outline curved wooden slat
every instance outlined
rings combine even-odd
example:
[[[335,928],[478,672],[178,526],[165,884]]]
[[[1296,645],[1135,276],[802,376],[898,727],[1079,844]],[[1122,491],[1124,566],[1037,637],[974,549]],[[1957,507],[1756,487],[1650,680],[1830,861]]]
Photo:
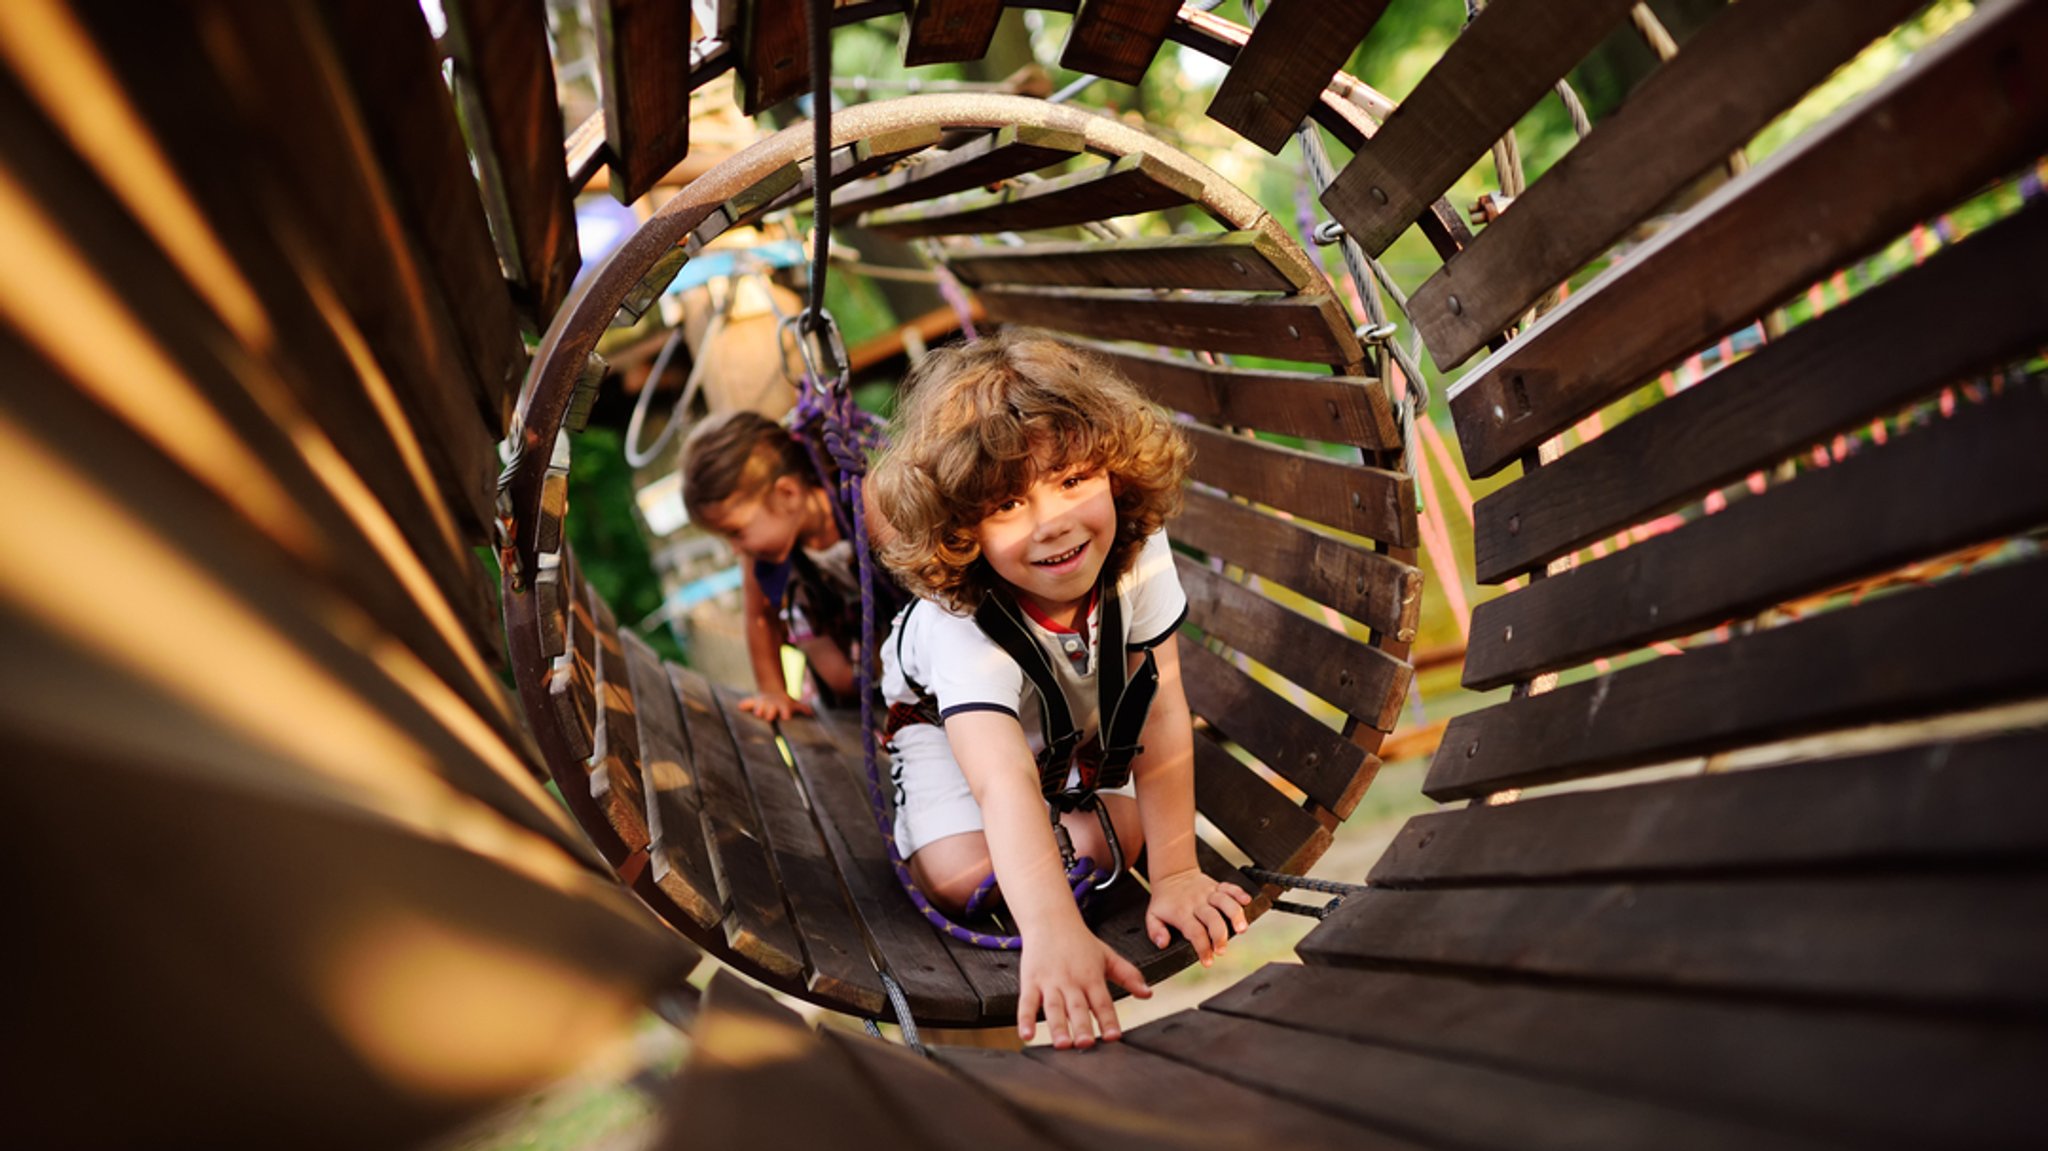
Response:
[[[986,55],[1005,7],[1001,0],[917,0],[911,8],[904,50],[904,63],[909,66],[978,60]]]
[[[1475,607],[1463,676],[1465,685],[1479,690],[1694,631],[1910,562],[2048,523],[2048,397],[2041,383],[2019,381],[2008,395],[1943,420],[1731,505],[1722,511],[1574,570],[1565,578],[1544,579]]]
[[[1183,681],[1191,709],[1211,727],[1246,750],[1276,774],[1302,790],[1311,799],[1343,818],[1348,816],[1377,771],[1378,762],[1365,751],[1198,643],[1183,643],[1181,653]]]
[[[860,216],[859,225],[889,237],[902,238],[1060,228],[1197,203],[1203,191],[1195,179],[1146,154],[1129,154],[1105,164],[994,193],[973,192],[944,197],[931,202],[877,211]]]
[[[836,224],[861,213],[985,187],[1070,160],[1085,151],[1086,139],[1081,133],[1028,125],[1011,125],[939,153],[928,155],[895,171],[850,186],[833,195],[832,218]]]
[[[1553,165],[1460,252],[1411,294],[1411,315],[1438,365],[1447,369],[1463,362],[1511,325],[1523,310],[1586,264],[1634,224],[1742,146],[1775,116],[1917,6],[1910,0],[1806,0],[1783,6],[1730,6],[1688,40],[1679,54],[1644,80],[1618,109]]]
[[[1178,0],[1081,0],[1060,58],[1061,67],[1135,85],[1139,82],[1160,48],[1179,5]]]
[[[1287,799],[1205,733],[1197,731],[1194,741],[1195,787],[1198,809],[1258,867],[1298,874],[1306,862],[1320,857],[1332,841],[1330,829],[1308,812]]]
[[[2022,1],[1984,9],[1830,123],[1713,194],[1670,228],[1465,376],[1449,396],[1467,465],[1476,476],[1487,476],[1697,347],[1743,325],[1787,297],[2048,149],[2048,91],[2015,79],[2048,71],[2048,5]]]
[[[1494,0],[1478,13],[1371,140],[1363,143],[1321,196],[1321,202],[1365,250],[1377,257],[1501,137],[1565,74],[1602,40],[1630,5],[1629,0]]]
[[[596,36],[596,59],[603,97],[602,114],[612,194],[623,205],[637,201],[684,158],[689,148],[689,105],[691,88],[676,67],[678,57],[687,54],[692,24],[689,0],[600,0],[591,7]]]
[[[1080,341],[1091,350],[1110,359],[1114,365],[1158,403],[1211,423],[1254,429],[1328,443],[1352,444],[1376,450],[1399,450],[1400,443],[1392,406],[1383,383],[1373,378],[1205,365],[1194,360],[1147,353],[1128,346]]]
[[[971,285],[1046,285],[1089,288],[1123,288],[1293,292],[1309,288],[1316,277],[1314,271],[1267,232],[1235,231],[1226,233],[1040,243],[1020,246],[952,246],[942,253],[946,266]]]
[[[1353,464],[1186,424],[1181,429],[1196,451],[1191,476],[1196,482],[1295,513],[1315,522],[1404,547],[1414,545],[1418,537],[1413,481],[1407,474]]]
[[[1419,614],[1423,575],[1414,566],[1313,530],[1307,526],[1198,489],[1185,492],[1182,514],[1170,523],[1169,532],[1174,541],[1197,548],[1276,582],[1405,643],[1413,642]]]
[[[1388,0],[1330,3],[1323,0],[1275,0],[1259,17],[1249,39],[1219,85],[1206,114],[1276,156],[1317,103],[1317,99],[1385,12]]]
[[[1344,324],[1341,306],[1329,295],[1263,296],[1216,292],[1160,294],[1140,290],[1015,287],[983,287],[976,295],[991,318],[1004,322],[1047,327],[1098,338],[1141,338],[1166,345],[1217,352],[1252,354],[1308,362],[1356,364],[1356,344]]]
[[[2022,356],[2048,342],[2048,291],[2036,271],[2048,261],[2048,209],[2037,204],[1936,255],[1783,337],[1478,501],[1474,519],[1475,570],[1481,582],[1499,582],[1711,490],[1932,391],[1938,385]]]
[[[723,913],[704,841],[693,759],[687,743],[675,689],[658,655],[630,629],[620,632],[639,728],[641,759],[644,776],[651,879],[699,932],[707,933],[718,925]]]
[[[2013,563],[1738,638],[1453,718],[1424,785],[1425,794],[1442,801],[1608,771],[1874,719],[1924,715],[1967,702],[1987,703],[2048,692],[2048,654],[2035,638],[2048,632],[2048,602],[2039,594],[2048,560]],[[1915,634],[1941,635],[1952,650],[1971,654],[1931,675],[1921,653],[1896,639]]]

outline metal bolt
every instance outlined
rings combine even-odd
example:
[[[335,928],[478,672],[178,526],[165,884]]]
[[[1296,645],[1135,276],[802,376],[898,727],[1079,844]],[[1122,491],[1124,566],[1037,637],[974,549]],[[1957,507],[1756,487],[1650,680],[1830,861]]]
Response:
[[[1358,509],[1362,508],[1362,497],[1361,493],[1357,491],[1350,492],[1350,502],[1353,509]]]
[[[1479,741],[1475,739],[1468,746],[1466,750],[1466,758],[1470,759],[1475,757],[1479,747]]]
[[[1383,206],[1389,203],[1389,199],[1388,195],[1381,187],[1374,186],[1369,189],[1369,194],[1374,201]]]
[[[1507,525],[1507,530],[1511,536],[1518,535],[1520,529],[1521,521],[1518,513],[1510,516]]]
[[[1447,305],[1450,312],[1454,315],[1462,315],[1463,310],[1461,301],[1456,295],[1447,297]]]
[[[1512,625],[1509,625],[1504,628],[1503,637],[1503,643],[1508,642],[1512,640],[1514,634]]]
[[[1340,686],[1348,688],[1355,684],[1355,677],[1353,673],[1347,669],[1340,670],[1338,678]]]
[[[1335,400],[1326,400],[1326,407],[1331,419],[1334,421],[1341,420],[1341,414],[1339,406]]]
[[[1290,339],[1299,340],[1301,337],[1298,329],[1295,325],[1289,324],[1286,329]]]
[[[1248,269],[1242,262],[1236,259],[1230,259],[1229,264],[1233,271],[1242,276],[1248,274]]]

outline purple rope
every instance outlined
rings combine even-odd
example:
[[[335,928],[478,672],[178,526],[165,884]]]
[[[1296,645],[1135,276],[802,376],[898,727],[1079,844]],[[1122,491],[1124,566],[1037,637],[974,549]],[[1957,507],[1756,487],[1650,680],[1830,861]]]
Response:
[[[959,281],[946,265],[942,263],[937,266],[937,288],[940,295],[953,309],[966,342],[973,342],[979,338],[971,317],[971,306]]]

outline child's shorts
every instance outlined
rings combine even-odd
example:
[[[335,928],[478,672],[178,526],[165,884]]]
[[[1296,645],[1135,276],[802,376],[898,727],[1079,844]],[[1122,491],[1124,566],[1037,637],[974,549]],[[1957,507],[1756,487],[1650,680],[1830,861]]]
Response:
[[[895,807],[895,836],[899,853],[906,861],[924,846],[949,836],[980,831],[985,827],[980,808],[952,752],[943,728],[925,722],[902,727],[891,740],[893,759],[891,769]],[[1102,790],[1102,794],[1134,796],[1134,785],[1128,780],[1123,787]]]

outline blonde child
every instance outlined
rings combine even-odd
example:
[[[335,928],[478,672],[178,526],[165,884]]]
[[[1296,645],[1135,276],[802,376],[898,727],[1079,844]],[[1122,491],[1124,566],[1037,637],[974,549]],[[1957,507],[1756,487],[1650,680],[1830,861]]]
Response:
[[[1044,698],[1015,655],[1018,635],[1029,637],[1021,658],[1043,658],[1039,682],[1056,682],[1072,721],[1071,756],[1049,766],[1070,788],[1119,755],[1128,757],[1130,786],[1098,795],[1127,860],[1145,854],[1151,896],[1145,923],[1152,942],[1163,949],[1178,930],[1206,964],[1244,924],[1249,895],[1200,871],[1195,854],[1192,732],[1174,635],[1187,607],[1161,525],[1176,507],[1190,451],[1160,412],[1104,363],[1042,333],[1009,333],[935,353],[918,369],[870,484],[873,502],[894,532],[880,552],[907,588],[929,599],[907,607],[881,650],[897,798],[897,840],[915,878],[936,906],[957,913],[992,874],[1022,940],[1019,1034],[1031,1039],[1042,1010],[1055,1047],[1085,1047],[1121,1036],[1108,982],[1145,998],[1150,992],[1136,968],[1088,931],[1071,895],[1054,829],[1057,819],[1078,853],[1106,860],[1111,846],[1095,813],[1049,807],[1041,786]],[[1112,660],[1111,683],[1158,680],[1134,746],[1104,749],[1101,664]],[[976,611],[1000,611],[1016,622],[1009,650],[976,622]],[[1121,634],[1103,635],[1105,617],[1121,620]]]
[[[831,500],[803,446],[781,425],[755,412],[742,410],[710,416],[695,428],[683,446],[684,503],[692,521],[727,540],[743,560],[744,630],[758,693],[739,703],[742,709],[773,722],[812,712],[811,705],[788,695],[780,648],[787,642],[800,648],[822,693],[829,702],[855,700],[860,598],[852,548],[839,528]]]

